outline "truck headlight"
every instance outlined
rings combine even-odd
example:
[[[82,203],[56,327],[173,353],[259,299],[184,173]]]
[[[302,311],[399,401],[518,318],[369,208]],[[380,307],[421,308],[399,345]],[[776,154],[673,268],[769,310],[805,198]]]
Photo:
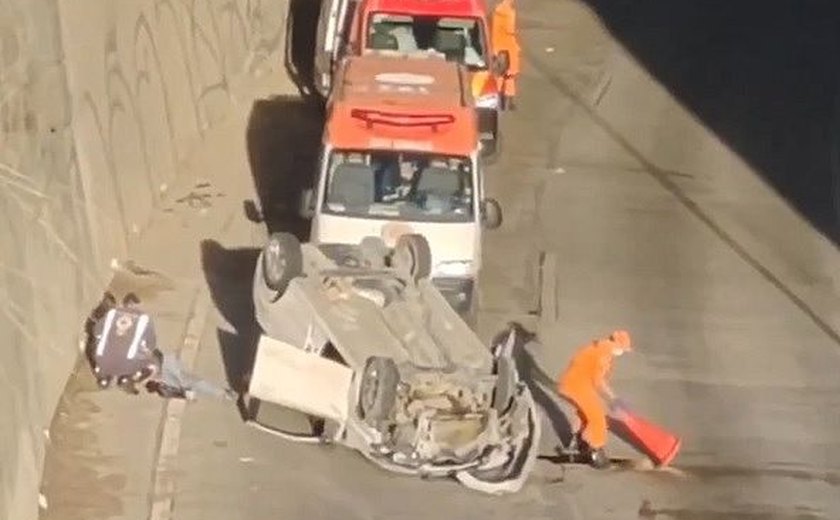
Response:
[[[433,271],[433,277],[467,277],[471,275],[472,265],[472,261],[448,261],[446,262],[442,262],[437,265]]]

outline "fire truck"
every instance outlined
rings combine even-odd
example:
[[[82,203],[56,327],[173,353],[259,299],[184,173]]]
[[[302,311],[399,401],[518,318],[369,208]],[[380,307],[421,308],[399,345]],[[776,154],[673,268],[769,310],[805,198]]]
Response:
[[[474,98],[478,114],[482,153],[487,157],[495,157],[499,148],[499,112],[501,108],[500,89],[503,77],[509,66],[509,56],[507,51],[494,52],[491,46],[487,4],[482,0],[322,0],[317,36],[317,48],[315,54],[314,83],[321,94],[327,98],[336,70],[345,55],[362,55],[370,52],[387,51],[409,55],[433,53],[465,66],[469,72],[470,88]]]
[[[497,201],[484,197],[484,181],[476,116],[469,86],[469,75],[463,66],[431,55],[424,58],[367,55],[347,57],[336,72],[332,91],[326,107],[327,118],[322,140],[320,167],[314,187],[304,192],[301,210],[304,217],[312,219],[310,240],[315,243],[358,243],[366,237],[380,237],[388,248],[393,246],[401,235],[424,234],[430,246],[430,268],[432,282],[469,324],[474,321],[476,280],[480,269],[481,230],[501,225],[501,209]]]

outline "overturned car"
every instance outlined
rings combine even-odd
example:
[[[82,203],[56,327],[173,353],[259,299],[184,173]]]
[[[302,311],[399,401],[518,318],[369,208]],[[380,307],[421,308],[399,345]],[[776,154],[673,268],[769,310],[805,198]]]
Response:
[[[389,470],[427,477],[453,477],[470,488],[493,494],[519,491],[534,465],[539,438],[539,422],[531,394],[518,375],[509,348],[487,348],[429,281],[430,253],[424,236],[412,234],[401,236],[393,249],[386,248],[381,239],[370,237],[358,245],[328,244],[302,244],[290,234],[274,233],[258,258],[253,289],[256,317],[262,329],[246,398],[249,423],[286,438],[303,442],[336,442],[357,450],[368,459]]]

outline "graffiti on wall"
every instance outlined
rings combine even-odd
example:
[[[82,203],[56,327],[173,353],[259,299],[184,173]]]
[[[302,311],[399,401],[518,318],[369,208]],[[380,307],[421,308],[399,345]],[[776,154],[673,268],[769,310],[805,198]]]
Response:
[[[157,0],[142,3],[131,18],[121,12],[105,30],[101,44],[100,77],[81,75],[89,69],[92,59],[69,60],[68,67],[77,69],[70,77],[75,91],[77,145],[85,151],[90,178],[88,195],[96,204],[91,216],[110,223],[108,236],[129,237],[143,225],[151,209],[161,202],[161,186],[173,182],[179,162],[184,160],[194,142],[225,115],[230,105],[232,80],[249,73],[249,69],[262,62],[274,60],[281,46],[285,14],[281,3],[258,0]],[[126,243],[105,248],[111,251],[125,249]],[[65,34],[72,32],[72,27],[65,27]]]
[[[283,42],[285,3],[259,0],[127,0],[118,3],[111,0],[0,0],[0,336],[4,341],[0,353],[0,411],[5,415],[0,424],[0,518],[25,518],[32,509],[43,452],[42,428],[47,424],[76,355],[75,344],[80,320],[101,289],[99,281],[110,256],[124,251],[133,227],[142,226],[161,197],[160,185],[174,181],[179,163],[229,109],[237,81],[262,64],[271,68]]]
[[[69,120],[69,106],[61,64],[55,48],[44,44],[58,31],[53,2],[47,0],[0,0],[0,337],[4,338],[0,355],[0,411],[5,419],[0,423],[0,517],[19,518],[27,506],[22,490],[37,485],[39,462],[43,456],[41,427],[48,420],[74,356],[70,334],[91,284],[89,230],[82,211],[82,191]]]

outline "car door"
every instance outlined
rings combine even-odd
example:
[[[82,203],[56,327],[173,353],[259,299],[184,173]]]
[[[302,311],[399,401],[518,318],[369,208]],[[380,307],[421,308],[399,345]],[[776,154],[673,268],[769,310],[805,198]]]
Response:
[[[340,60],[343,54],[353,10],[355,3],[351,0],[322,0],[317,29],[316,47],[314,59],[314,84],[323,97],[328,97],[332,82],[332,77],[336,63]]]
[[[305,345],[300,347],[263,335],[259,340],[248,392],[251,397],[306,413],[310,416],[345,424],[349,413],[349,400],[353,378],[353,370],[347,366],[321,356],[316,349],[309,348]]]

